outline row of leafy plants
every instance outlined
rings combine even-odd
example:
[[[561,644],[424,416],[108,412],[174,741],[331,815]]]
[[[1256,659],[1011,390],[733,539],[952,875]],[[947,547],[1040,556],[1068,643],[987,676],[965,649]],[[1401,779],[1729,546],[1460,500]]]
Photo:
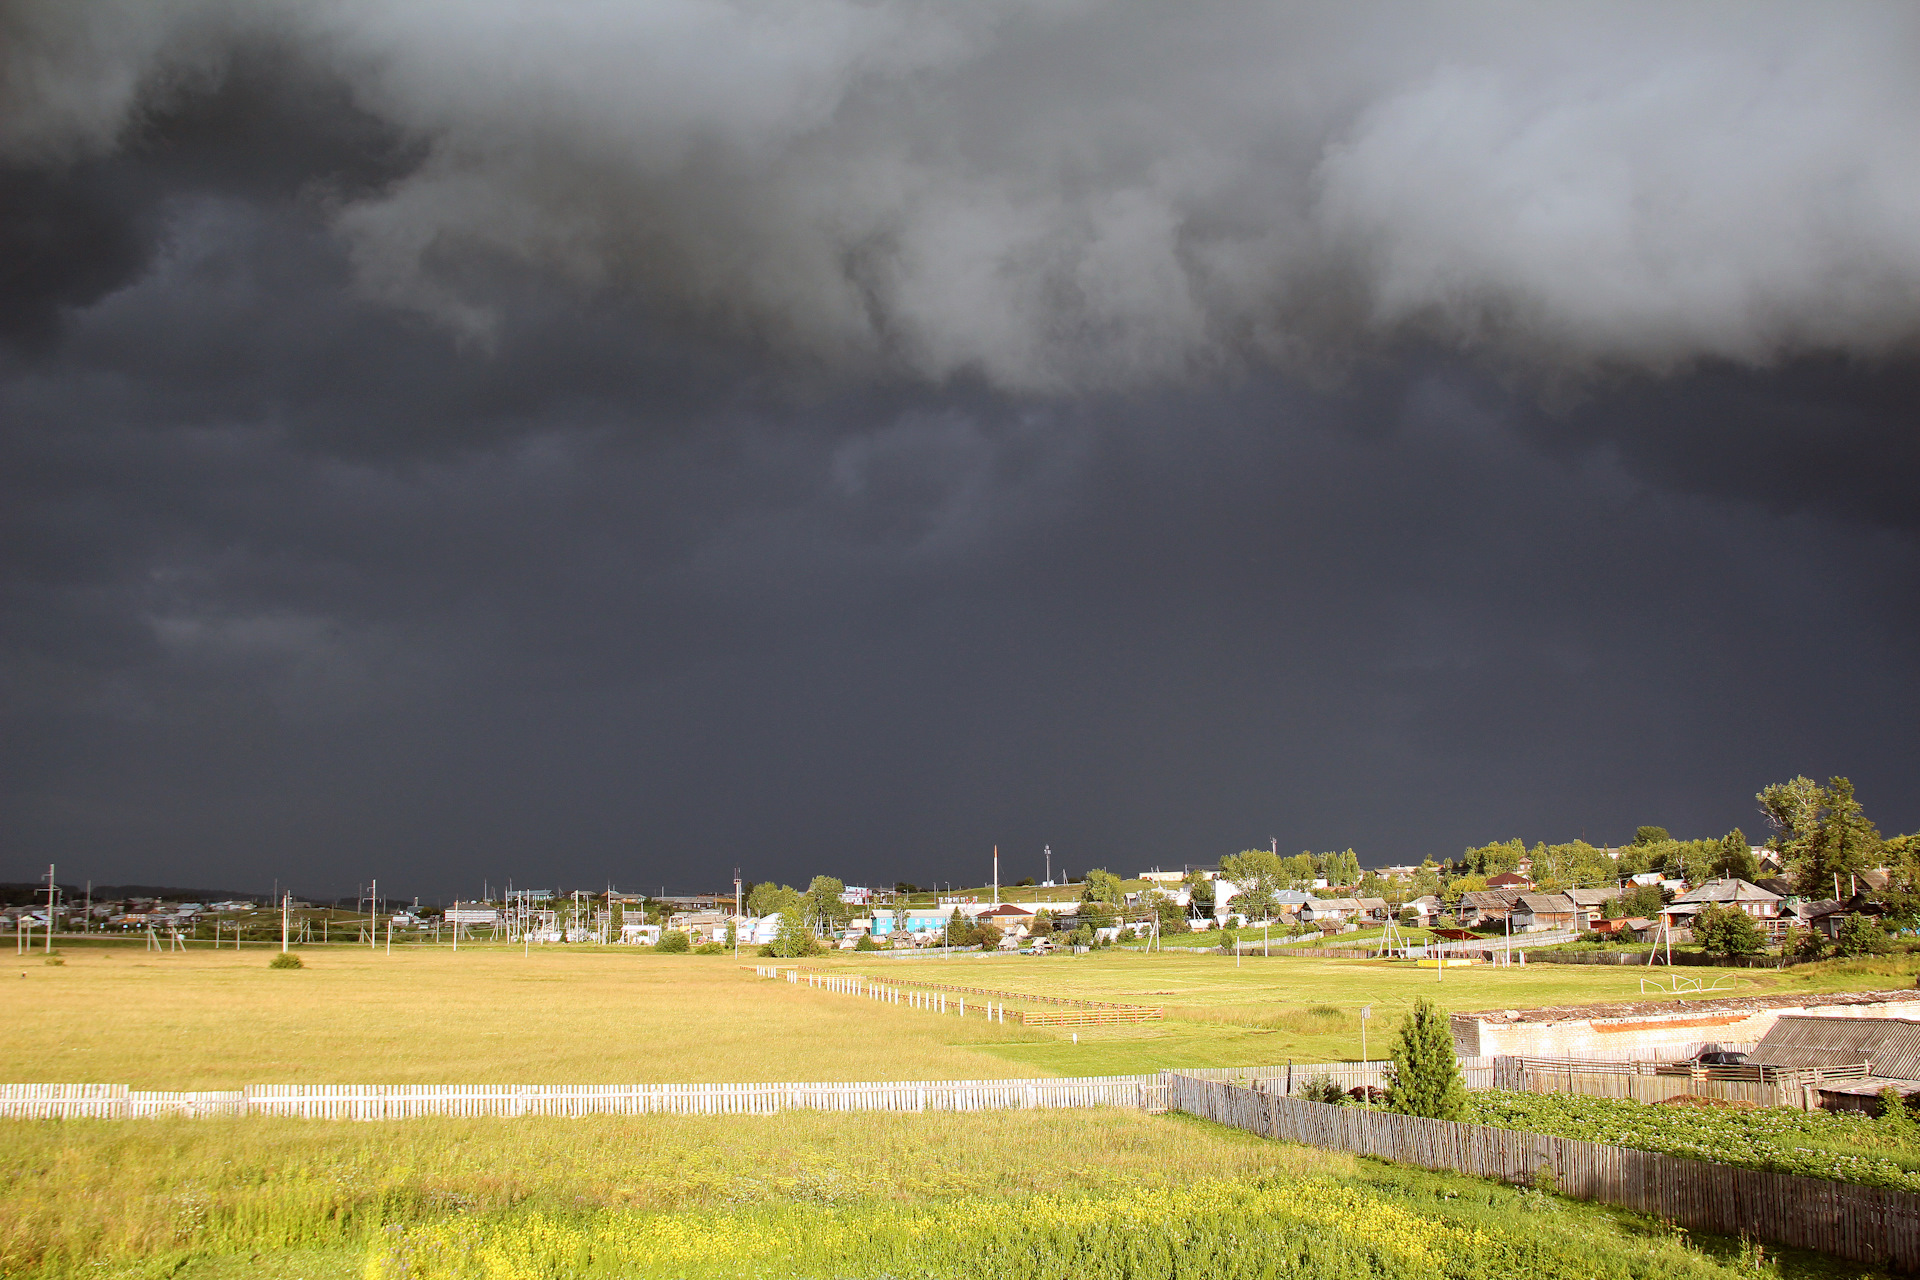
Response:
[[[1786,1107],[1758,1108],[1656,1104],[1565,1094],[1538,1094],[1491,1090],[1471,1094],[1461,1119],[1502,1128],[1548,1134],[1749,1168],[1920,1192],[1920,1127],[1896,1098],[1878,1119],[1862,1113],[1805,1112]]]

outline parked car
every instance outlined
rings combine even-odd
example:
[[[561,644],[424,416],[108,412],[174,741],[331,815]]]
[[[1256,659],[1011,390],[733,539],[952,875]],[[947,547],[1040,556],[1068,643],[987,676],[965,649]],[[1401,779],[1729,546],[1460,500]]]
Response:
[[[1727,1066],[1740,1065],[1748,1062],[1746,1053],[1732,1051],[1714,1050],[1700,1052],[1695,1059],[1701,1066]]]

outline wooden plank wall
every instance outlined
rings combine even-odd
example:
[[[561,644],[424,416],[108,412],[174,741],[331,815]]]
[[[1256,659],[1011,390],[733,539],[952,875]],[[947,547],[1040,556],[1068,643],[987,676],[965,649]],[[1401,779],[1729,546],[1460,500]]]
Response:
[[[1562,1195],[1606,1203],[1665,1219],[1691,1229],[1821,1251],[1854,1261],[1909,1270],[1920,1268],[1920,1195],[1813,1178],[1744,1169],[1564,1138],[1317,1103],[1168,1071],[1168,1107],[1271,1138],[1526,1185],[1532,1185],[1541,1166],[1551,1169]]]
[[[238,1090],[201,1092],[140,1092],[123,1085],[0,1084],[0,1119],[136,1118],[149,1116],[278,1115],[312,1119],[405,1119],[431,1115],[494,1116],[621,1114],[768,1114],[788,1110],[927,1112],[1111,1106],[1163,1111],[1166,1084],[1159,1074],[1097,1077],[954,1081],[579,1085],[261,1085]]]

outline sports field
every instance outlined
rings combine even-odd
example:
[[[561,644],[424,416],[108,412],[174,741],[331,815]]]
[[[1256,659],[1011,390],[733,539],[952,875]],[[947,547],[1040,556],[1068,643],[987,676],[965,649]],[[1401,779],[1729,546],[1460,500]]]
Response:
[[[1193,1256],[1253,1237],[1300,1265],[1276,1274],[1695,1276],[1755,1275],[1736,1242],[1690,1241],[1642,1219],[1489,1184],[1266,1143],[1180,1116],[1061,1111],[964,1115],[787,1114],[769,1117],[592,1117],[570,1120],[0,1122],[0,1275],[342,1276],[969,1275],[1022,1263],[1033,1275],[1160,1275],[1127,1239],[1165,1240],[1169,1215],[1191,1230]],[[280,1082],[573,1082],[948,1078],[1097,1073],[1358,1055],[1360,1006],[1373,1004],[1371,1052],[1382,1054],[1400,1010],[1422,993],[1456,1007],[1514,1007],[1638,996],[1638,974],[1576,967],[1434,971],[1367,962],[1132,953],[911,961],[845,956],[819,962],[843,970],[1165,1006],[1166,1022],[1073,1033],[932,1014],[758,978],[730,957],[660,956],[615,949],[305,949],[306,969],[269,970],[269,949],[160,955],[133,947],[65,944],[58,965],[17,961],[0,1080],[125,1082],[141,1088],[205,1088]],[[1795,983],[1854,988],[1912,981],[1906,962],[1738,976],[1747,989]],[[1810,1257],[1788,1257],[1776,1275],[1860,1274]],[[1238,1275],[1228,1257],[1191,1273]]]

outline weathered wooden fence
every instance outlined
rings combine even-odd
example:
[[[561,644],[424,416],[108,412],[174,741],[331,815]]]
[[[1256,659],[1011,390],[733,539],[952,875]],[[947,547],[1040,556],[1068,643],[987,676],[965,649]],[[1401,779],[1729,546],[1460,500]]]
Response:
[[[944,1013],[949,1011],[948,994],[954,995],[959,1016],[966,1016],[965,996],[976,996],[975,1009],[984,1009],[988,1018],[1005,1022],[1009,1012],[1023,1025],[1067,1027],[1137,1023],[1164,1019],[1164,1009],[1060,996],[1037,995],[940,982],[890,978],[880,981],[838,971],[763,964],[751,966],[756,974],[832,992],[865,996],[891,1003],[903,1003]],[[1057,1006],[1049,1009],[1008,1008],[1006,1001]]]
[[[1311,1102],[1179,1072],[1168,1072],[1168,1107],[1271,1138],[1526,1185],[1534,1184],[1545,1167],[1561,1195],[1606,1203],[1662,1218],[1692,1229],[1821,1251],[1859,1262],[1910,1270],[1920,1268],[1920,1195],[1799,1176],[1744,1169],[1565,1138]]]
[[[0,1084],[0,1119],[120,1119],[167,1115],[192,1117],[274,1115],[313,1119],[404,1119],[428,1116],[580,1116],[594,1114],[768,1114],[790,1110],[923,1112],[1106,1107],[1164,1110],[1165,1082],[1159,1074],[1069,1078],[856,1082],[587,1085],[267,1085],[212,1092],[140,1092],[123,1085]]]
[[[1345,1090],[1361,1087],[1384,1088],[1387,1084],[1391,1060],[1328,1062],[1293,1062],[1275,1065],[1219,1068],[1179,1068],[1181,1074],[1199,1079],[1228,1082],[1291,1096],[1297,1095],[1309,1081],[1317,1077],[1326,1077]],[[1495,1057],[1462,1057],[1455,1059],[1467,1089],[1485,1089],[1495,1087]]]

